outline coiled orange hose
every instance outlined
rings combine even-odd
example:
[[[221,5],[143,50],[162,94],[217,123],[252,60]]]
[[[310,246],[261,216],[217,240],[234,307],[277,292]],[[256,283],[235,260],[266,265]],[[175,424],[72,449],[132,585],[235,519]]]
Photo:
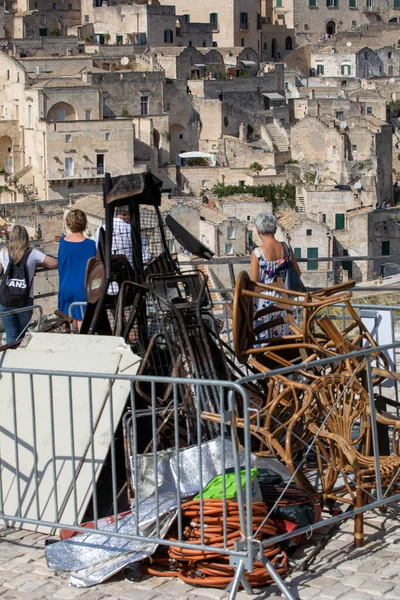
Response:
[[[147,567],[147,571],[151,576],[178,577],[187,583],[202,586],[221,588],[226,588],[235,575],[234,569],[230,565],[228,556],[214,552],[210,548],[206,551],[172,546],[168,550],[170,570],[162,570],[166,563],[166,558],[153,557],[152,565]],[[238,503],[228,500],[225,505],[226,519],[226,538],[224,538],[223,507],[222,500],[212,499],[205,499],[203,503],[203,539],[202,541],[200,523],[201,517],[200,500],[193,500],[182,505],[182,517],[189,522],[183,531],[184,541],[192,544],[205,545],[217,548],[224,548],[233,549],[235,541],[243,539],[240,522]],[[259,529],[256,539],[263,540],[277,535],[277,529],[273,520],[269,519],[262,523],[269,511],[263,502],[252,503],[252,517],[253,533]],[[280,575],[284,575],[288,570],[288,562],[286,553],[276,544],[263,551],[265,555]],[[249,584],[256,587],[264,586],[273,582],[261,561],[255,563],[252,572],[246,574]]]

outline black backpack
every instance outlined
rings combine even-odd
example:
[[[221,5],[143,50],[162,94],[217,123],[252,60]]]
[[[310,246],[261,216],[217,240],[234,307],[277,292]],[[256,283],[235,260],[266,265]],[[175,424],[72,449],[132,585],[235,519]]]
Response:
[[[29,279],[29,274],[27,264],[27,260],[30,254],[30,250],[22,257],[18,263],[14,263],[9,255],[9,260],[8,265],[0,285],[0,304],[11,309],[12,308],[21,308],[27,306],[29,301],[29,295],[31,282]]]

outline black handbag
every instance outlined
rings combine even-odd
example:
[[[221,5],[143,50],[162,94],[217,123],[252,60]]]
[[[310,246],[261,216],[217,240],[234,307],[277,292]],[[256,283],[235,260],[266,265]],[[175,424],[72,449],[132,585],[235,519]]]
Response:
[[[291,249],[289,245],[282,242],[283,246],[287,248],[288,253],[287,255],[289,263],[286,272],[284,283],[286,289],[289,290],[305,293],[307,291],[300,277],[297,273],[290,259]]]

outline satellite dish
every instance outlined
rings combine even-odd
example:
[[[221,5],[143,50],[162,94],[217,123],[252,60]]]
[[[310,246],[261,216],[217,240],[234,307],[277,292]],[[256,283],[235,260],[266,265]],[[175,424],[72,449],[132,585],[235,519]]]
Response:
[[[125,56],[123,57],[122,57],[120,61],[121,65],[125,66],[129,64],[129,58]]]
[[[12,10],[16,10],[18,9],[18,5],[17,3],[13,3],[12,6]]]
[[[346,129],[347,127],[347,123],[345,121],[341,121],[340,123],[340,127],[343,129]]]
[[[395,83],[395,78],[393,77],[392,78],[391,77],[389,81],[391,82],[389,83]]]
[[[360,190],[362,187],[361,183],[362,182],[358,181],[354,184],[354,188],[357,190]]]
[[[352,44],[349,40],[346,44],[347,47],[351,47],[352,45]]]

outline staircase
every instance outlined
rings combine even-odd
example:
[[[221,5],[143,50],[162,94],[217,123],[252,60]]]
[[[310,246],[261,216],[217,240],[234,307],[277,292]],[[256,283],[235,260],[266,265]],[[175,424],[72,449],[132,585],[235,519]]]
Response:
[[[303,213],[307,212],[306,211],[305,208],[305,204],[304,197],[300,196],[298,198],[298,205],[297,203],[298,208],[298,212]]]
[[[266,129],[272,142],[279,152],[285,152],[289,151],[289,145],[288,141],[286,137],[275,124],[271,123],[266,124]]]

